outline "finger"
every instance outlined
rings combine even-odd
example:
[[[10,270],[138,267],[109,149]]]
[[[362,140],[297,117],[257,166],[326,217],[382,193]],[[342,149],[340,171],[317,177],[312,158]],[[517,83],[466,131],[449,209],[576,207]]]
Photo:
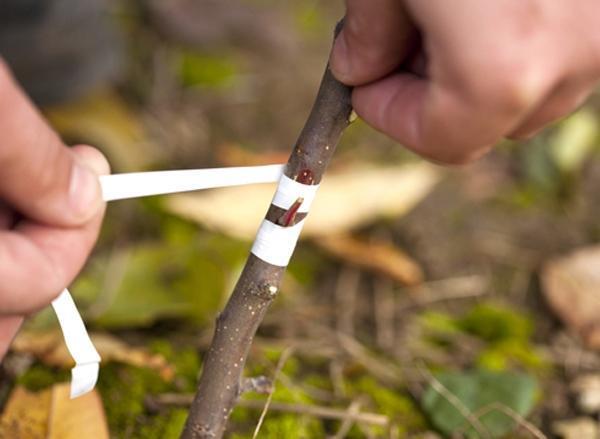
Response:
[[[23,321],[23,316],[4,316],[0,318],[0,362],[6,354],[11,343],[19,329]]]
[[[409,18],[406,14],[401,1],[397,0],[346,0],[347,9],[343,29],[336,39],[331,56],[331,67],[334,74],[339,80],[350,85],[364,84],[380,78],[390,73],[403,62],[411,48],[415,33]]]
[[[511,87],[500,87],[492,92],[479,94],[466,92],[464,88],[448,83],[420,78],[410,74],[399,73],[372,84],[355,88],[353,94],[353,105],[357,113],[368,123],[424,157],[446,164],[461,164],[474,160],[482,155],[516,126],[527,114],[530,105],[520,100],[523,95],[518,85],[514,91]],[[538,99],[531,95],[533,102]]]
[[[566,83],[559,86],[539,108],[521,124],[508,135],[509,138],[517,140],[530,138],[548,125],[571,113],[581,106],[591,94],[595,88],[597,81],[586,80],[573,83]]]
[[[3,314],[26,314],[37,310],[47,305],[72,281],[83,265],[97,237],[102,217],[102,210],[84,226],[73,228],[62,228],[44,225],[27,220],[21,222],[12,231],[0,231],[0,280],[0,302],[4,305],[0,311]],[[75,148],[74,153],[81,162],[95,167],[95,171],[104,174],[108,171],[102,157],[91,148]]]
[[[58,137],[43,119],[13,80],[7,68],[0,60],[0,182],[0,197],[27,217],[49,224],[67,226],[83,224],[101,209],[101,193],[97,177],[87,167],[79,165],[72,152],[64,146]]]
[[[14,219],[14,212],[4,203],[0,199],[0,230],[9,228],[12,226]]]

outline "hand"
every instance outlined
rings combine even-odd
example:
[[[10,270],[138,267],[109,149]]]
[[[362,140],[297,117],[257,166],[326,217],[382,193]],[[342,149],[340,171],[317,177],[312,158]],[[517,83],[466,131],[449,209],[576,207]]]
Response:
[[[0,60],[0,359],[3,357],[24,316],[49,304],[73,279],[84,263],[97,237],[104,209],[97,175],[110,172],[103,155],[91,147],[81,146],[70,149],[65,146],[36,110],[13,80],[7,68]]]
[[[347,13],[343,30],[335,42],[331,62],[332,71],[340,81],[355,86],[352,99],[355,110],[365,121],[425,157],[448,164],[464,163],[480,156],[503,137],[518,138],[529,137],[549,123],[573,111],[587,98],[600,78],[600,2],[596,0],[575,0],[564,2],[541,0],[461,0],[453,2],[446,0],[347,0]]]

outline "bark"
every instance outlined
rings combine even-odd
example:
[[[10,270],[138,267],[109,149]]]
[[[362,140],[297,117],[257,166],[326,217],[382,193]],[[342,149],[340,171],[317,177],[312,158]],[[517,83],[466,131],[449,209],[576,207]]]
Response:
[[[224,433],[229,415],[241,393],[243,369],[255,334],[270,304],[276,296],[285,268],[273,266],[250,254],[242,273],[226,306],[217,319],[215,331],[211,345],[205,357],[202,373],[196,395],[191,407],[182,438],[221,438]],[[327,66],[312,110],[291,154],[285,169],[285,175],[304,184],[319,184],[343,131],[349,123],[351,108],[351,89],[336,80]],[[265,218],[280,225],[290,226],[301,220],[304,215],[290,213],[271,204]]]

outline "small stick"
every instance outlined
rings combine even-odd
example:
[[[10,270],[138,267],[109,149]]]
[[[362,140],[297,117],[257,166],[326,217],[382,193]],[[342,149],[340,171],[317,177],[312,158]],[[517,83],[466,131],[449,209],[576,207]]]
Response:
[[[223,436],[229,416],[240,395],[240,385],[246,360],[255,334],[279,288],[285,268],[269,264],[251,253],[225,308],[218,317],[212,342],[203,362],[203,369],[194,401],[181,437],[185,439],[217,439]],[[314,105],[284,170],[286,177],[304,184],[319,184],[332,156],[343,131],[348,126],[351,109],[351,89],[337,81],[327,65]],[[266,214],[268,220],[276,224],[285,212],[279,207],[271,205]],[[336,30],[341,30],[341,23]]]
[[[281,371],[287,360],[291,356],[293,349],[288,347],[281,355],[275,370],[272,382],[273,384],[270,392],[269,393],[263,409],[253,434],[252,439],[256,439],[263,423],[272,400],[275,388],[276,382]]]
[[[268,409],[272,411],[290,413],[312,416],[322,419],[343,420],[349,419],[357,423],[385,427],[389,426],[390,420],[386,415],[376,413],[366,412],[349,413],[348,409],[340,409],[317,405],[299,404],[272,402]],[[195,397],[190,394],[163,394],[148,399],[147,404],[152,407],[168,406],[189,407]],[[242,399],[238,401],[238,406],[244,408],[260,410],[264,410],[264,402],[257,400],[246,400]]]

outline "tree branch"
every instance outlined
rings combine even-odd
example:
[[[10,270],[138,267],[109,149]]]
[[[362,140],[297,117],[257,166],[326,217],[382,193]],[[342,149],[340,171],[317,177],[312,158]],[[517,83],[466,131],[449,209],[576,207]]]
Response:
[[[250,254],[236,286],[225,308],[218,317],[212,342],[204,361],[202,376],[182,435],[182,439],[222,438],[229,415],[240,393],[243,370],[253,338],[270,304],[276,295],[285,268],[271,265]],[[351,89],[336,80],[327,65],[313,108],[292,152],[285,169],[286,176],[304,184],[319,184],[343,131],[348,126],[351,109]],[[292,226],[305,216],[291,212],[288,216],[285,210],[271,205],[266,215],[267,220],[285,226]]]

